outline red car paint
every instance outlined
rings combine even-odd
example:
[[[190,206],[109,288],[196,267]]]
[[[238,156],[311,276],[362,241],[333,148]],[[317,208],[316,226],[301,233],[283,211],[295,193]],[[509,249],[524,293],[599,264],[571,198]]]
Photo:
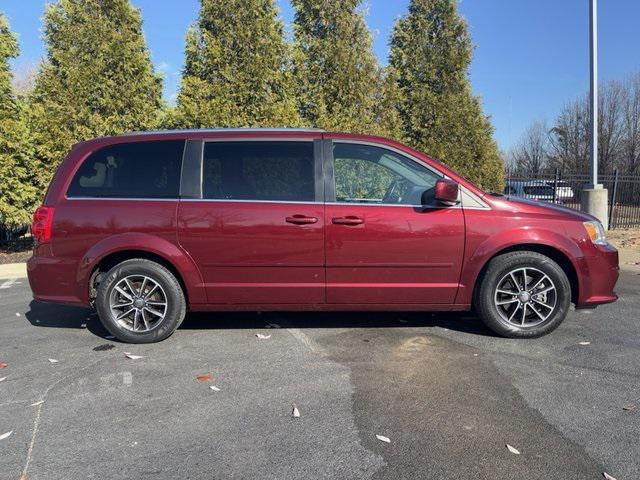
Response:
[[[104,259],[113,254],[136,256],[140,251],[161,259],[177,273],[186,293],[189,310],[469,310],[477,280],[485,264],[496,255],[514,248],[544,249],[562,263],[574,285],[574,301],[578,307],[588,307],[617,300],[613,289],[618,276],[618,253],[612,246],[592,244],[582,224],[594,217],[562,207],[489,195],[440,163],[413,149],[388,139],[369,136],[308,131],[230,130],[149,133],[97,139],[77,144],[60,166],[44,199],[45,208],[36,217],[43,236],[28,263],[28,277],[36,300],[89,306],[91,277]],[[107,199],[70,199],[65,195],[76,171],[90,154],[106,146],[122,143],[174,139],[214,141],[294,139],[327,142],[364,142],[395,150],[447,176],[483,204],[483,208],[451,207],[423,209],[406,206],[344,204],[327,202],[209,201],[194,199],[131,200]]]

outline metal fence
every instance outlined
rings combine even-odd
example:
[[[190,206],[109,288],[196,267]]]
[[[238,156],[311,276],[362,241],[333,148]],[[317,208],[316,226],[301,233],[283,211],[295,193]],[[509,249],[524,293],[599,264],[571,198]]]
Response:
[[[561,204],[574,209],[580,209],[582,190],[588,187],[591,181],[589,174],[566,174],[558,170],[542,172],[537,174],[506,173],[506,179],[505,194],[545,201]],[[640,176],[622,175],[616,170],[613,174],[599,175],[599,182],[608,190],[609,198],[609,229],[640,227]]]

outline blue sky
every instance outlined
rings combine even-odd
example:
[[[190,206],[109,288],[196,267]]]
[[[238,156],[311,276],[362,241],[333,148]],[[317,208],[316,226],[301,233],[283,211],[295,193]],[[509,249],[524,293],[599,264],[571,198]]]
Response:
[[[496,130],[495,136],[502,149],[508,149],[532,120],[543,119],[552,122],[562,105],[588,90],[588,0],[461,0],[459,9],[468,21],[476,49],[470,75],[475,94],[482,97],[485,110],[491,117]],[[197,18],[199,0],[131,0],[134,5],[142,9],[145,33],[156,68],[165,74],[167,100],[175,95],[183,62],[185,29]],[[640,42],[636,27],[640,16],[640,0],[600,0],[600,80],[619,79],[640,69]],[[36,62],[44,53],[41,38],[41,20],[46,0],[1,0],[0,7],[8,16],[14,31],[19,34],[23,55],[13,63],[18,70]],[[396,18],[406,12],[408,0],[369,0],[364,6],[367,12],[367,21],[373,33],[375,51],[382,63],[386,64],[389,34]],[[278,0],[284,20],[288,25],[294,16],[288,0]]]

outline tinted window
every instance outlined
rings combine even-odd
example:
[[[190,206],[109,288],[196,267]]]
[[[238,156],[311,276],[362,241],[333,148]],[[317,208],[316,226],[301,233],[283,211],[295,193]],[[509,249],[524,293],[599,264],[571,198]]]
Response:
[[[313,144],[309,142],[248,142],[210,142],[205,144],[203,164],[203,197],[209,199],[266,200],[281,201],[315,201]]]
[[[157,141],[155,142],[140,142],[121,144],[106,147],[94,153],[87,158],[76,174],[67,193],[68,197],[145,198],[177,198],[179,194],[180,172],[185,141]]]
[[[435,184],[439,176],[427,168],[405,157],[383,148],[368,145],[335,143],[334,148],[334,165],[336,201],[341,202],[383,204],[421,205],[424,198],[434,194]]]

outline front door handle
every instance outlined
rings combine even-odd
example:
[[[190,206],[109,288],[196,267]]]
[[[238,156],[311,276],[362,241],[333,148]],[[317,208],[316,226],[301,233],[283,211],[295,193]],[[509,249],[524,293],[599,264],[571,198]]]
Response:
[[[318,218],[314,217],[310,217],[302,215],[293,215],[295,216],[286,217],[286,222],[289,223],[300,225],[310,224],[314,224],[318,222]]]
[[[343,225],[359,225],[364,223],[364,219],[358,217],[352,216],[348,216],[346,217],[337,217],[332,219],[332,223],[334,224]]]

